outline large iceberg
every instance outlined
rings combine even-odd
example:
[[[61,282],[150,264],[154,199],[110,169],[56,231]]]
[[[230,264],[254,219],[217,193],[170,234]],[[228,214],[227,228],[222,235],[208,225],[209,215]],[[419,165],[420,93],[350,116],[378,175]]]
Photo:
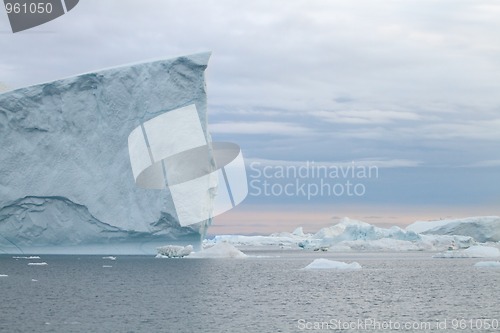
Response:
[[[199,244],[211,222],[211,218],[189,226],[180,226],[169,189],[155,190],[139,188],[135,183],[128,152],[128,137],[133,130],[149,120],[167,112],[190,105],[195,107],[206,142],[211,142],[207,129],[206,94],[204,74],[210,54],[204,53],[172,59],[132,65],[89,73],[70,78],[11,91],[0,95],[0,128],[2,148],[0,152],[0,250],[7,252],[29,251],[34,248],[95,245],[156,242],[160,244],[170,243]]]
[[[472,217],[460,219],[448,219],[433,221],[418,221],[408,226],[405,230],[423,234],[436,235],[459,235],[472,237],[479,242],[500,242],[500,217],[496,216],[483,216],[481,217]]]

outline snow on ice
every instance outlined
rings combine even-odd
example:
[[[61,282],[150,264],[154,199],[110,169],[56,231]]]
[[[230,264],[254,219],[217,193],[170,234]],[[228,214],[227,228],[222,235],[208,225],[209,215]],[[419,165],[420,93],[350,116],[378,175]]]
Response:
[[[500,217],[496,216],[484,216],[482,217],[472,217],[460,219],[451,219],[432,221],[418,221],[408,226],[406,230],[422,234],[443,235],[460,235],[473,237],[478,242],[500,242]]]
[[[192,253],[186,258],[245,258],[248,256],[242,252],[232,245],[228,243],[218,243],[210,247],[206,248],[201,251]]]
[[[362,268],[360,264],[356,262],[348,263],[321,258],[317,259],[316,259],[311,263],[302,269],[305,270],[316,270],[323,269],[344,270],[358,270]]]

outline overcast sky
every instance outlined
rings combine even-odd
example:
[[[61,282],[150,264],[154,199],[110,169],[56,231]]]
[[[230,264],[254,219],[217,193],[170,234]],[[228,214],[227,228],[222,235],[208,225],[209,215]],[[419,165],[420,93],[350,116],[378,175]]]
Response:
[[[329,224],[328,218],[346,213],[380,223],[406,223],[409,215],[431,217],[500,214],[500,4],[495,1],[424,0],[372,1],[256,1],[82,0],[71,12],[42,26],[12,35],[5,11],[0,10],[0,90],[12,89],[103,68],[151,59],[166,58],[204,51],[213,51],[207,72],[210,128],[214,139],[239,143],[248,162],[259,161],[264,165],[292,165],[309,161],[331,165],[354,162],[380,166],[380,177],[366,184],[367,195],[356,199],[323,197],[297,202],[301,198],[253,196],[221,221],[251,228],[248,211],[273,211],[296,224],[305,224],[312,206],[324,212],[316,224]],[[264,221],[255,230],[278,221],[276,217],[253,216]],[[302,220],[291,219],[291,211]]]

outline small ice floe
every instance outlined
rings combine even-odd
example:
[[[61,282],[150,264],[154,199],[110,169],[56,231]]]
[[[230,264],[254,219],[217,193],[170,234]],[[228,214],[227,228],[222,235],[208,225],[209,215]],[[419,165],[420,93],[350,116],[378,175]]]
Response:
[[[8,277],[8,275],[4,274],[0,274],[0,277]]]
[[[116,260],[116,257],[114,256],[104,256],[106,257],[102,257],[102,259],[107,260],[112,260],[112,261]]]
[[[45,262],[31,262],[27,264],[30,266],[44,266],[49,265]]]
[[[476,246],[472,246],[464,250],[450,251],[439,253],[433,256],[433,258],[489,258],[500,257],[500,251],[497,247],[483,246],[478,245]]]
[[[37,282],[39,281],[35,279],[31,279],[32,282]]]
[[[109,265],[104,265],[101,267],[106,268],[110,268],[113,266]]]
[[[13,259],[22,259],[33,260],[42,259],[38,256],[14,256]]]
[[[363,268],[360,264],[356,262],[348,263],[320,258],[315,260],[311,263],[302,269],[305,270],[321,270],[325,269],[336,270],[357,270]]]
[[[194,252],[190,254],[187,258],[247,258],[247,255],[242,252],[232,245],[228,243],[222,242],[223,243],[218,243],[213,246],[198,252]]]
[[[190,255],[193,250],[193,249],[192,245],[183,246],[171,245],[165,245],[167,246],[158,247],[157,250],[157,254],[156,258],[180,258]]]
[[[477,262],[474,266],[474,267],[485,268],[500,268],[500,261],[480,261],[482,262]]]

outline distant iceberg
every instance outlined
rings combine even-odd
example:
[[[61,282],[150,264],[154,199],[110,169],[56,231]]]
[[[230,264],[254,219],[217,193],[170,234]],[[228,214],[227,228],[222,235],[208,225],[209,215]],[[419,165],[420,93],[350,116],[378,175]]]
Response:
[[[418,233],[432,235],[459,235],[472,237],[479,242],[500,242],[500,217],[496,216],[483,216],[481,217],[472,217],[460,219],[449,219],[433,221],[418,221],[408,226],[406,230]]]
[[[158,253],[155,258],[184,258],[182,257],[191,258],[214,258],[218,259],[227,258],[245,258],[248,256],[242,252],[232,245],[228,243],[222,242],[224,243],[210,244],[205,248],[194,253],[192,245],[182,246],[168,245],[157,248]]]
[[[456,249],[469,247],[475,244],[474,238],[467,236],[443,235],[423,235],[410,230],[405,230],[396,226],[389,228],[382,228],[360,221],[344,218],[337,224],[324,228],[313,234],[304,233],[302,229],[296,229],[293,233],[286,232],[276,233],[266,236],[219,235],[207,243],[216,243],[226,242],[239,246],[276,246],[282,248],[299,248],[326,251],[442,251],[451,248]]]

